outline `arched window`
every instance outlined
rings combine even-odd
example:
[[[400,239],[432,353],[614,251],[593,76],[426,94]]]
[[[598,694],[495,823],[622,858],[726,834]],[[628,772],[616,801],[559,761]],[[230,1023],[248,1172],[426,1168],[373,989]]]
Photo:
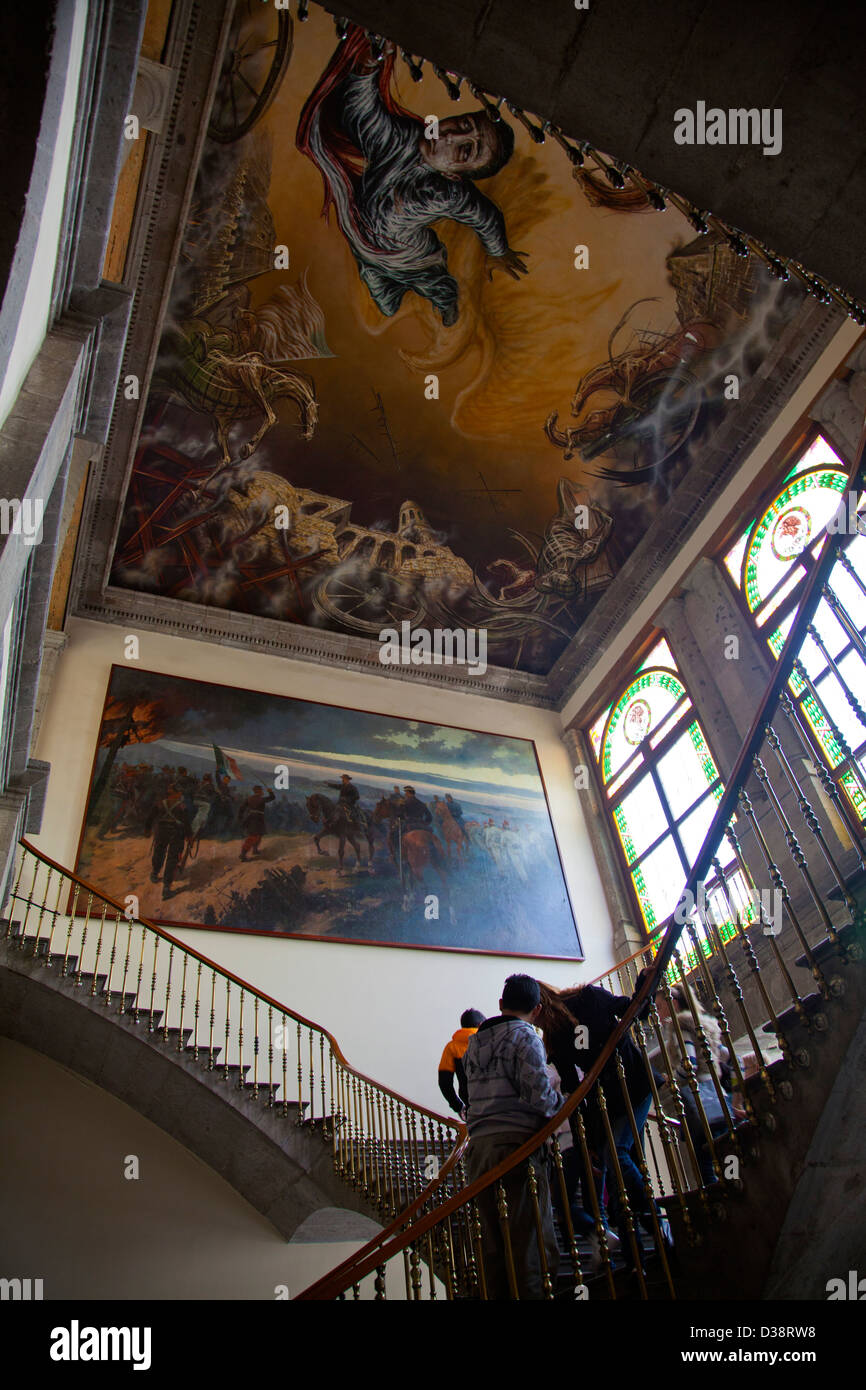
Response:
[[[659,640],[618,696],[597,718],[588,732],[603,791],[636,900],[650,936],[665,924],[677,904],[688,875],[708,831],[723,790],[721,777],[666,639]],[[726,841],[717,856],[731,903],[748,913],[750,894]],[[706,901],[724,940],[734,934],[727,904],[719,890],[719,874],[714,869],[706,882]],[[706,955],[712,951],[702,926],[694,924]],[[685,936],[682,943],[690,965],[697,964]]]
[[[819,554],[829,532],[842,532],[840,551],[791,677],[790,690],[798,705],[802,721],[823,760],[862,820],[866,820],[866,515],[864,495],[848,492],[847,467],[820,434],[802,454],[763,508],[724,557],[725,566],[742,599],[752,624],[762,633],[773,656],[778,658],[799,606],[802,587],[810,567]]]

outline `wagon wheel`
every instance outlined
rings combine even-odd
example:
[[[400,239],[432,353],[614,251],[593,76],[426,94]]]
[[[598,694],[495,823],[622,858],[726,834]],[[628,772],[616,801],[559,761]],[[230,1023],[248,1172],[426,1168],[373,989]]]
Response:
[[[377,635],[385,627],[399,627],[403,620],[413,624],[423,615],[424,609],[419,602],[413,589],[383,569],[360,570],[356,568],[329,574],[318,586],[312,596],[314,608],[331,622],[360,633]]]
[[[626,484],[655,477],[692,433],[702,407],[702,392],[695,377],[688,370],[673,373],[657,372],[636,385],[631,394],[630,403],[621,405],[608,432],[610,443],[603,453],[611,465],[600,470],[597,475]],[[602,451],[595,449],[593,455]]]
[[[275,96],[292,51],[292,21],[289,12],[262,5],[259,0],[238,0],[214,101],[208,132],[213,140],[225,144],[233,143],[247,133],[265,113]]]

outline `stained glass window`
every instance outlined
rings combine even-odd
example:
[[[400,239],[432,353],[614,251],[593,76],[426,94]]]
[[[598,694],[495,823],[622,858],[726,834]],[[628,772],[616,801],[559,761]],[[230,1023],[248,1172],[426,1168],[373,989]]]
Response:
[[[601,713],[588,732],[626,869],[649,934],[666,922],[675,907],[711,823],[722,789],[719,773],[666,639],[659,639],[616,700]],[[724,880],[743,877],[726,841],[718,851]],[[721,883],[716,875],[707,884],[708,899],[724,915]],[[696,927],[702,947],[708,954],[712,947],[704,927]],[[748,897],[744,880],[736,887],[741,896]]]
[[[800,591],[809,566],[824,544],[828,531],[841,531],[840,552],[813,620],[813,634],[805,639],[789,685],[798,702],[803,722],[821,756],[861,820],[866,821],[866,494],[849,494],[846,465],[820,434],[798,459],[762,512],[754,519],[724,557],[725,566],[774,657],[779,657],[797,611]]]

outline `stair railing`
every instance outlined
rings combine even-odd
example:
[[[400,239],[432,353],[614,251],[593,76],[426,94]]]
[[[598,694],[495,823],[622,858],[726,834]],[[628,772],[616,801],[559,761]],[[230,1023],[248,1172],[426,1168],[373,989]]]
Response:
[[[440,1172],[449,1173],[448,1159],[465,1135],[465,1127],[381,1085],[350,1064],[331,1033],[138,914],[134,898],[120,904],[22,839],[3,916],[7,942],[59,973],[106,1008],[125,1016],[235,1088],[319,1134],[332,1150],[335,1173],[366,1197],[387,1220],[433,1189]]]
[[[556,1252],[550,1250],[544,1155],[550,1150],[553,1194],[569,1265],[568,1296],[587,1297],[586,1274],[600,1272],[613,1299],[622,1291],[621,1259],[641,1298],[676,1295],[667,1252],[671,1238],[665,1210],[677,1210],[692,1239],[694,1201],[709,1212],[716,1184],[742,1187],[743,1132],[756,1124],[755,1093],[761,1087],[772,1103],[791,1086],[773,1081],[774,1047],[796,1064],[785,1032],[789,1016],[818,1031],[827,1026],[822,1009],[834,991],[814,947],[827,941],[846,950],[858,908],[849,886],[852,871],[831,846],[828,828],[836,818],[849,859],[865,864],[863,827],[831,780],[815,767],[825,799],[820,819],[794,769],[792,749],[810,755],[809,738],[787,689],[793,671],[804,680],[799,656],[838,554],[842,532],[826,535],[816,556],[800,556],[807,571],[800,606],[674,911],[648,946],[610,973],[615,994],[627,983],[631,997],[600,1055],[557,1113],[511,1155],[466,1184],[463,1152],[433,1191],[422,1195],[362,1250],[296,1297],[302,1300],[359,1297],[363,1280],[374,1276],[375,1299],[385,1299],[390,1261],[403,1260],[408,1297],[422,1298],[421,1264],[427,1265],[431,1297],[486,1299],[555,1296]],[[653,1106],[645,1133],[635,1112],[618,1045],[631,1029],[640,1049]],[[642,1225],[658,1256],[655,1288],[649,1288]],[[567,1125],[573,1142],[570,1180],[558,1135]],[[747,979],[741,984],[731,957],[735,943],[745,955]],[[806,968],[816,989],[806,995],[794,980],[795,970]],[[852,488],[860,476],[866,429],[847,482]],[[618,1214],[619,1234],[608,1225],[608,1194]],[[810,862],[799,836],[818,847],[819,863]],[[583,1206],[574,1211],[574,1176],[579,1179]],[[580,1238],[586,1221],[592,1233],[589,1254]],[[783,853],[792,867],[788,881],[778,865]],[[740,1012],[731,1027],[724,1000]],[[786,722],[779,731],[771,723],[780,709]],[[788,929],[782,946],[777,939],[782,922]],[[754,887],[769,880],[772,896]],[[743,1045],[751,1049],[743,1066]]]

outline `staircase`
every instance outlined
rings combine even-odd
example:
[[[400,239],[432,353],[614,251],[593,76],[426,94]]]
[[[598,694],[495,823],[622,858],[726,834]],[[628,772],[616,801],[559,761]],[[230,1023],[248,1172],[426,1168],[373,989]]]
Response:
[[[149,922],[128,919],[123,908],[22,842],[13,889],[0,924],[0,1026],[5,1035],[50,1057],[133,1107],[210,1165],[288,1240],[309,1215],[324,1207],[348,1208],[382,1224],[424,1189],[452,1147],[459,1126],[381,1086],[349,1066],[332,1035],[232,975]]]

